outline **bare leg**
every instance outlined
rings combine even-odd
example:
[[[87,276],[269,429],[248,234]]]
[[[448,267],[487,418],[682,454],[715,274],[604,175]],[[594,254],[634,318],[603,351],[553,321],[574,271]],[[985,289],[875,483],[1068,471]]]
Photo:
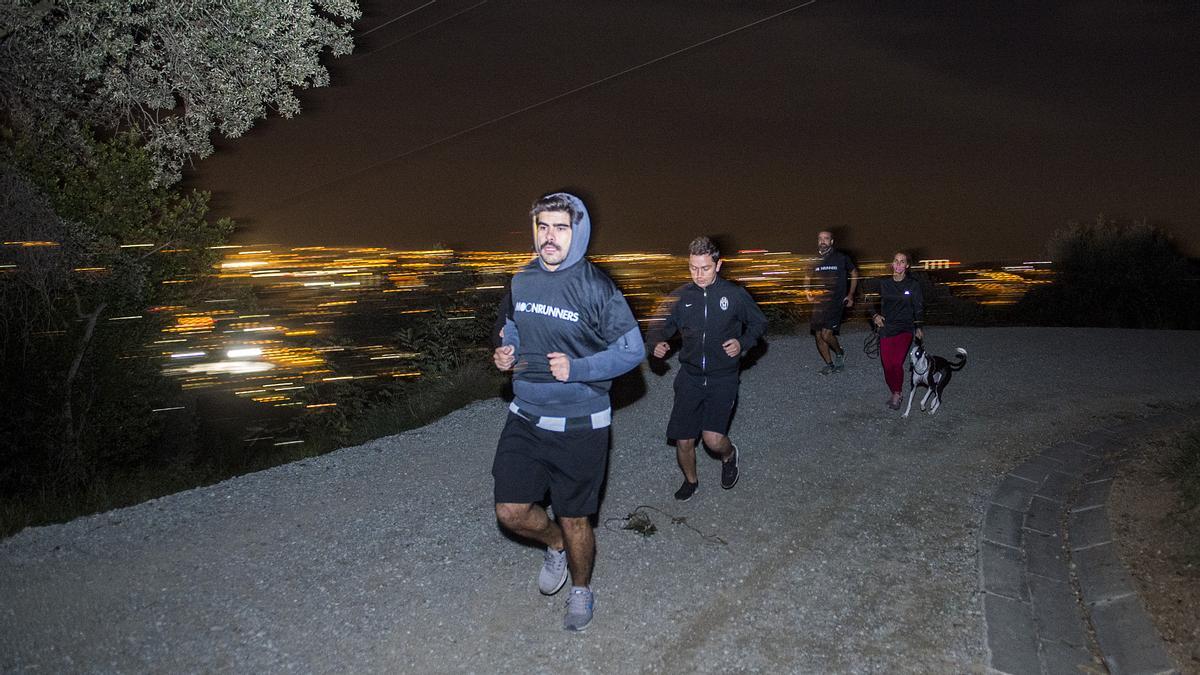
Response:
[[[677,453],[677,461],[686,479],[689,483],[698,483],[696,467],[696,443],[695,439],[677,439],[676,443]]]
[[[571,586],[589,586],[594,561],[595,549],[595,536],[588,517],[559,517],[562,525],[561,530],[566,543],[568,566],[571,576]]]
[[[532,504],[496,503],[495,508],[498,521],[507,529],[518,535],[541,543],[546,546],[559,550],[564,549],[564,536],[563,529],[549,518],[546,512],[540,505]]]
[[[726,435],[715,432],[703,431],[703,441],[706,448],[724,462],[732,458],[733,452],[733,445]]]
[[[829,347],[823,337],[826,332],[830,332],[825,329],[819,329],[815,335],[816,344],[819,354],[824,362],[828,365],[832,363]]]
[[[836,334],[834,334],[832,330],[826,330],[822,333],[826,334],[825,339],[830,349],[835,353],[842,354],[843,350]]]

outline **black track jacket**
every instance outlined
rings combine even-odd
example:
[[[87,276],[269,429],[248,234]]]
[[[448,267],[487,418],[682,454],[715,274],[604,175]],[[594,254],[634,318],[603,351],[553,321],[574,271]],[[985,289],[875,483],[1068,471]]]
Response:
[[[645,341],[650,347],[679,333],[682,337],[682,346],[678,356],[682,367],[691,374],[703,376],[737,374],[740,358],[729,358],[721,344],[732,337],[740,340],[742,356],[755,345],[767,328],[767,320],[750,295],[740,286],[717,275],[713,283],[704,289],[690,282],[672,292],[666,302],[671,305],[664,321],[648,333]]]

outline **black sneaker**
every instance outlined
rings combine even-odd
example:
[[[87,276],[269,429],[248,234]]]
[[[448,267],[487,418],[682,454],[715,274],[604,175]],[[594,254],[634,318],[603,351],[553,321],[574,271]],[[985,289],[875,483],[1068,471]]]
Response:
[[[740,474],[738,465],[739,453],[736,445],[733,445],[733,455],[729,460],[722,463],[721,482],[722,489],[731,489],[736,485]]]
[[[686,479],[681,486],[674,494],[675,499],[681,501],[687,501],[694,495],[698,488],[698,482],[695,483],[689,482]]]

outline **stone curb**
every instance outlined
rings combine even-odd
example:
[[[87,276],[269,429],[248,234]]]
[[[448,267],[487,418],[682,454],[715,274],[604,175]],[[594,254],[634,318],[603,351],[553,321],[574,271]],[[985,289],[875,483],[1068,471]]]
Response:
[[[1056,443],[1009,472],[993,495],[980,529],[979,562],[985,634],[991,670],[1005,674],[1093,672],[1103,663],[1110,673],[1174,673],[1178,671],[1141,602],[1132,579],[1117,555],[1109,521],[1107,501],[1117,467],[1134,440],[1180,427],[1190,420],[1183,413],[1169,412],[1092,431],[1072,441]]]

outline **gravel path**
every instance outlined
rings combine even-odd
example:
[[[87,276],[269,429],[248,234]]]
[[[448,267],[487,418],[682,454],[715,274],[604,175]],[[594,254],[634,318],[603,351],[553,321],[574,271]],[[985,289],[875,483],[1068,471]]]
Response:
[[[848,369],[826,378],[808,337],[772,338],[768,351],[743,376],[742,395],[732,434],[742,451],[743,475],[734,491],[720,490],[718,461],[702,460],[700,493],[683,505],[670,498],[680,479],[664,435],[672,382],[646,369],[623,385],[630,402],[616,411],[609,480],[598,529],[597,618],[584,635],[561,631],[562,597],[540,597],[534,581],[541,552],[511,541],[497,529],[492,512],[490,464],[506,405],[499,398],[473,404],[427,427],[309,460],[60,525],[25,530],[0,544],[0,666],[4,671],[599,672],[983,672],[985,668],[977,551],[984,510],[1003,473],[1040,449],[1107,421],[1135,418],[1166,409],[1190,410],[1200,401],[1200,333],[1103,330],[933,328],[927,340],[933,352],[947,356],[960,345],[970,353],[967,369],[955,375],[940,413],[903,420],[887,409],[879,364],[860,353],[863,332],[847,332]],[[650,537],[621,528],[622,519],[641,505],[657,529]]]

